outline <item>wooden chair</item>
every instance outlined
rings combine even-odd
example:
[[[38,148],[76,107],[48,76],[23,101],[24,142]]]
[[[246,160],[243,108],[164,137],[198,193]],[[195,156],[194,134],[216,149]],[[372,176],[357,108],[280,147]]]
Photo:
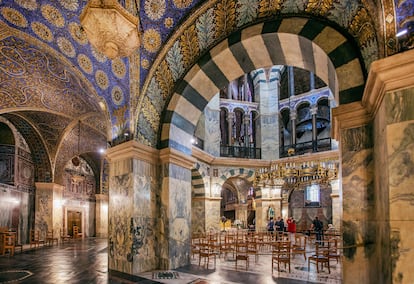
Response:
[[[55,233],[54,235],[54,231],[52,228],[52,231],[48,231],[46,237],[46,244],[48,245],[52,245],[52,247],[55,241],[58,246],[58,239],[59,241],[58,236],[57,238]]]
[[[3,244],[2,255],[5,255],[5,252],[8,251],[10,256],[13,256],[15,251],[16,235],[14,234],[2,234],[3,238]]]
[[[199,246],[200,247],[199,254],[199,267],[201,264],[201,260],[204,259],[204,265],[206,265],[208,270],[210,259],[213,259],[214,261],[214,269],[216,265],[216,253],[214,250],[214,248],[208,240],[203,239],[200,243]]]
[[[18,230],[16,230],[15,246],[15,249],[20,248],[20,253],[24,252],[23,251],[23,244],[20,243],[19,238]]]
[[[220,254],[224,254],[224,259],[226,259],[229,252],[230,253],[232,254],[232,259],[234,259],[235,247],[235,236],[231,234],[226,234],[224,238],[224,242],[222,243],[221,244],[220,250]]]
[[[304,235],[295,235],[295,241],[293,245],[292,246],[292,255],[301,254],[303,254],[305,261],[306,259],[306,249],[307,237]]]
[[[246,242],[244,241],[239,241],[239,239],[236,243],[235,263],[236,271],[238,268],[238,262],[243,261],[245,261],[246,267],[246,271],[247,271],[249,264],[248,246]]]
[[[274,244],[272,251],[272,274],[274,269],[274,266],[277,262],[277,268],[279,272],[280,270],[280,264],[283,263],[285,264],[285,270],[287,265],[289,268],[289,274],[291,271],[291,256],[291,242],[289,241],[279,241]]]
[[[64,228],[62,229],[61,227],[60,232],[60,237],[61,243],[66,242],[64,241],[69,241],[73,238],[71,236],[66,233],[66,229]]]
[[[328,251],[326,250],[321,250],[318,242],[316,242],[315,247],[315,254],[309,257],[308,260],[308,271],[310,271],[310,264],[311,262],[315,263],[317,269],[317,273],[319,273],[319,264],[321,264],[321,268],[323,268],[323,264],[327,264],[326,265],[328,269],[328,273],[330,273],[330,267],[329,260],[328,255],[327,257]]]
[[[200,250],[200,237],[192,237],[191,242],[191,255],[193,259],[194,257],[194,256],[199,254]]]
[[[30,237],[29,244],[30,242],[30,247],[31,249],[33,245],[35,248],[40,246],[40,244],[44,244],[44,240],[41,240],[40,235],[40,231],[32,230],[30,230]]]
[[[328,250],[327,257],[330,259],[335,259],[337,263],[339,263],[340,255],[338,251],[338,240],[334,238],[328,240]]]
[[[256,237],[251,237],[253,238],[249,238],[247,244],[247,251],[248,255],[253,255],[255,258],[255,263],[257,263],[259,254],[258,253],[258,245]]]

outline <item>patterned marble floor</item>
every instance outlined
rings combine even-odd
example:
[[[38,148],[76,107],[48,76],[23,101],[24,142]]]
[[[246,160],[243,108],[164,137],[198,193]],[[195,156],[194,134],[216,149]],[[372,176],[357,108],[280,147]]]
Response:
[[[239,271],[235,271],[235,262],[229,259],[217,258],[215,268],[212,260],[208,270],[204,265],[198,266],[198,257],[194,257],[190,265],[171,271],[155,271],[143,273],[137,276],[131,276],[114,273],[108,274],[107,239],[88,238],[83,240],[77,240],[69,243],[29,250],[27,246],[22,253],[18,252],[13,256],[0,256],[0,283],[29,283],[33,284],[40,283],[111,283],[115,284],[142,283],[201,284],[220,283],[224,284],[237,283],[319,283],[341,283],[341,266],[334,261],[331,262],[331,271],[329,275],[325,267],[322,272],[316,273],[314,264],[308,272],[307,263],[302,256],[295,256],[292,261],[291,272],[274,270],[272,274],[270,256],[265,254],[260,255],[257,264],[251,259],[248,272],[239,267]],[[176,279],[162,279],[162,277],[172,275]]]

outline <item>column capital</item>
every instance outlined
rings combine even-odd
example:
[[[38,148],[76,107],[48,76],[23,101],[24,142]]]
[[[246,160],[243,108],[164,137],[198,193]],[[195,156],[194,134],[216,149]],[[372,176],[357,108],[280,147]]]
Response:
[[[349,104],[341,105],[332,109],[332,137],[338,141],[340,141],[340,134],[342,129],[353,128],[360,127],[369,123],[372,119],[371,115],[367,111],[362,105],[361,102],[354,102]]]
[[[101,201],[108,201],[109,199],[109,195],[105,194],[95,194],[95,197],[98,202],[98,200]]]
[[[36,189],[45,190],[49,190],[54,191],[58,190],[63,191],[65,187],[65,186],[59,184],[53,183],[48,183],[36,182],[35,185]]]
[[[171,163],[191,170],[194,166],[196,162],[196,160],[194,157],[183,154],[183,153],[171,148],[166,148],[161,150],[160,151],[160,160],[162,164]]]
[[[297,111],[295,109],[291,109],[290,114],[290,118],[291,120],[295,120],[297,117]]]
[[[107,150],[106,157],[110,163],[131,158],[148,162],[152,164],[157,164],[159,161],[159,150],[153,148],[140,143],[137,141],[133,140],[115,146]]]
[[[311,115],[316,115],[318,110],[318,106],[317,105],[313,105],[310,107],[310,111]]]
[[[375,116],[382,102],[385,93],[414,85],[414,77],[411,72],[414,68],[414,49],[412,49],[407,51],[375,61],[371,64],[370,71],[366,83],[363,96],[361,102],[371,116]]]

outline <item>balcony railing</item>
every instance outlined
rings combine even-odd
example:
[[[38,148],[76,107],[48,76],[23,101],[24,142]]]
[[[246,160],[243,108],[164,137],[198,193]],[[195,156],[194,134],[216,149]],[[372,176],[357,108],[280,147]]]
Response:
[[[294,155],[301,155],[307,153],[320,152],[332,150],[332,139],[330,138],[323,138],[325,139],[320,139],[316,141],[309,141],[301,143],[297,143],[292,145],[286,145],[282,147],[280,147],[280,156],[281,158],[289,156],[288,151],[293,148],[295,150]]]
[[[261,159],[261,149],[259,148],[248,147],[236,146],[221,145],[220,148],[220,156],[223,157],[243,158],[250,159]]]

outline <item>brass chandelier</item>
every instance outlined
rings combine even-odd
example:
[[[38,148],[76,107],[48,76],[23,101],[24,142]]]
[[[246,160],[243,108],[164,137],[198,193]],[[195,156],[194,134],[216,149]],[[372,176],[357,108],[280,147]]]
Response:
[[[337,178],[338,172],[337,168],[338,168],[336,160],[321,160],[300,162],[286,161],[272,162],[269,167],[260,168],[256,170],[254,182],[255,186],[281,186],[288,189],[298,188],[299,186],[315,183],[326,183]]]

